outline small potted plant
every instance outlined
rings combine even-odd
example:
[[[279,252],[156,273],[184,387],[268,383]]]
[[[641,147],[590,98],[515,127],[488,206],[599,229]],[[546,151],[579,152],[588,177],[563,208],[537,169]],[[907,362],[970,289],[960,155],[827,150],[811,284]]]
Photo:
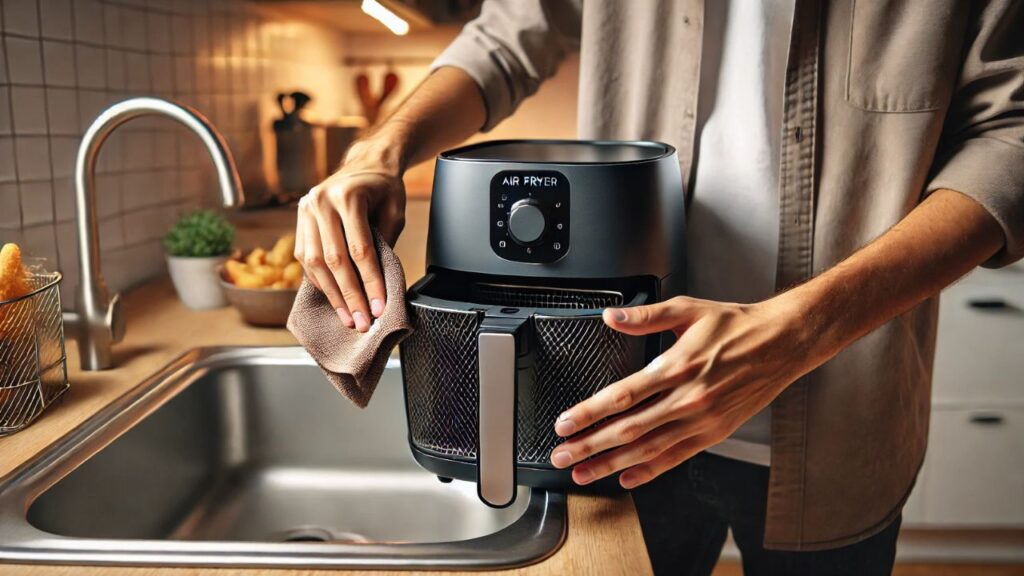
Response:
[[[180,300],[188,307],[194,309],[205,309],[222,307],[227,304],[216,270],[229,256],[234,238],[234,227],[219,214],[209,211],[200,211],[183,216],[165,236],[164,243],[170,275]]]

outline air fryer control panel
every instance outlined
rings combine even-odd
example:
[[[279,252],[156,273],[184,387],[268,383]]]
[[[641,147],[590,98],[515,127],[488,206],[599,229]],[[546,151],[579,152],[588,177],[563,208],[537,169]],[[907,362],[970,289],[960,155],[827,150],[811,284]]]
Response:
[[[569,213],[570,189],[568,179],[560,172],[548,170],[510,170],[497,173],[490,182],[490,241],[493,251],[506,260],[536,263],[554,262],[566,254],[569,247]]]

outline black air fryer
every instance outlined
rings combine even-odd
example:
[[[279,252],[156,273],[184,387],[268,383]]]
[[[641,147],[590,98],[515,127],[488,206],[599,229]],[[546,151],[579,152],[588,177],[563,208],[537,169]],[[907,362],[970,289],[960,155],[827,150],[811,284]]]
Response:
[[[571,471],[555,469],[549,462],[550,451],[562,440],[552,430],[559,413],[642,367],[663,349],[660,336],[633,337],[611,330],[601,320],[602,309],[652,303],[683,293],[685,265],[683,188],[674,147],[655,142],[576,141],[492,141],[444,152],[437,158],[427,242],[427,274],[409,290],[410,315],[417,331],[400,345],[411,449],[419,464],[437,475],[478,482],[479,497],[490,506],[503,507],[513,503],[517,484],[545,487],[571,486]]]

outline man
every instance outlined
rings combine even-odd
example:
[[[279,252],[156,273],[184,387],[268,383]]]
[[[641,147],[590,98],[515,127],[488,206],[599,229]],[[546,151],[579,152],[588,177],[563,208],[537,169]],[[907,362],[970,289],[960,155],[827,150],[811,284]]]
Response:
[[[435,70],[391,118],[351,150],[341,170],[311,192],[299,213],[297,256],[349,326],[364,331],[386,305],[379,266],[372,254],[371,221],[393,243],[403,226],[402,170],[506,118],[575,49],[581,52],[578,131],[581,138],[662,140],[676,146],[687,187],[689,297],[637,308],[605,311],[606,324],[631,335],[673,330],[679,340],[649,366],[567,411],[553,425],[568,440],[551,453],[554,466],[569,467],[580,485],[620,472],[619,484],[632,489],[655,570],[659,574],[709,574],[730,527],[743,556],[745,574],[883,574],[891,571],[901,510],[925,453],[938,292],[977,265],[1005,266],[1024,254],[1024,2],[789,0],[645,1],[491,0],[435,63]],[[606,417],[606,423],[574,436]]]

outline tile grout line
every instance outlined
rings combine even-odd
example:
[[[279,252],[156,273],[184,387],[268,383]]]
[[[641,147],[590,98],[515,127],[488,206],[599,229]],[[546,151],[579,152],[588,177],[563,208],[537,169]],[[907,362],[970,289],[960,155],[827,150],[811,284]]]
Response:
[[[21,196],[21,180],[18,165],[17,142],[15,124],[15,117],[13,91],[10,86],[10,59],[6,45],[7,37],[5,29],[2,33],[4,46],[3,49],[5,80],[9,83],[7,88],[9,93],[8,102],[11,118],[11,149],[14,165],[14,187],[17,198],[19,215],[18,216],[18,228],[22,242],[24,241],[24,208]],[[4,11],[6,4],[0,0],[0,11]],[[4,17],[5,26],[8,18]],[[40,52],[40,62],[43,56]]]
[[[35,4],[40,33],[38,40],[43,82],[42,92],[43,96],[44,122],[46,127],[45,134],[49,156],[47,169],[49,174],[51,205],[50,210],[52,235],[56,260],[55,264],[58,270],[62,269],[60,242],[57,232],[57,204],[55,174],[53,167],[54,158],[53,137],[51,130],[49,112],[49,92],[51,88],[46,80],[46,64],[43,33],[43,22],[42,7],[38,0],[35,0]],[[73,83],[77,88],[77,66],[72,66],[74,79]],[[74,21],[72,16],[71,31],[74,39]],[[75,60],[78,52],[73,52]],[[76,108],[78,98],[76,93]]]

